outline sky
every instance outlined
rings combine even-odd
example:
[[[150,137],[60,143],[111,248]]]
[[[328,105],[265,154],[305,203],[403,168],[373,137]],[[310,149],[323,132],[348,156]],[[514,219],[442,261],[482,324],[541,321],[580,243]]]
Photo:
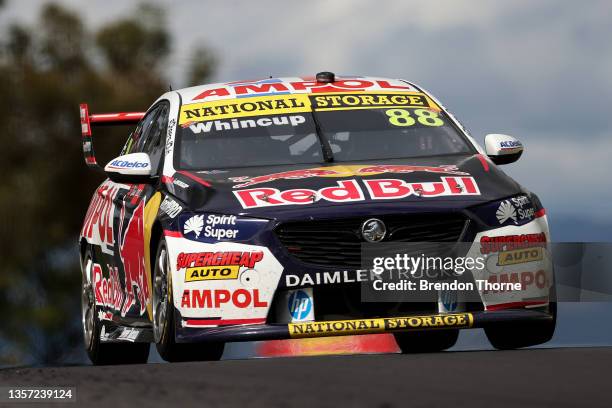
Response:
[[[612,109],[612,23],[612,2],[604,0],[574,2],[545,0],[484,1],[466,0],[426,2],[416,1],[363,0],[257,1],[152,1],[167,9],[167,19],[174,43],[174,51],[167,67],[168,76],[175,88],[182,83],[191,51],[201,42],[215,50],[221,62],[213,80],[226,81],[264,77],[309,75],[325,70],[346,74],[382,76],[407,79],[429,90],[464,123],[479,142],[489,133],[505,133],[517,137],[526,147],[525,153],[517,163],[503,167],[507,173],[540,196],[550,216],[597,226],[612,239],[611,201]],[[92,30],[107,22],[129,14],[138,3],[122,0],[87,1],[59,0],[61,4],[78,11]],[[6,8],[0,13],[0,27],[4,28],[10,21],[33,23],[43,0],[7,0]]]

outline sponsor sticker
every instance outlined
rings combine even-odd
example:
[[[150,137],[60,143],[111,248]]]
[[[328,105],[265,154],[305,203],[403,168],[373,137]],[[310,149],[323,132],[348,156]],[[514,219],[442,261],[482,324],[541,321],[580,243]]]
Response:
[[[174,137],[173,137],[176,124],[176,119],[172,118],[168,123],[166,139],[165,152],[167,155],[170,154],[173,148],[174,144]]]
[[[181,301],[181,308],[219,309],[225,305],[232,305],[237,308],[268,308],[268,302],[260,300],[259,289],[238,289],[234,290],[220,289],[214,289],[192,290],[186,289],[183,293]]]
[[[313,110],[320,111],[366,109],[393,108],[421,108],[437,112],[441,110],[432,100],[423,93],[411,92],[398,92],[394,93],[364,93],[312,95],[300,94],[273,94],[262,96],[254,96],[246,98],[226,99],[186,104],[181,107],[179,118],[179,125],[184,127],[189,126],[194,133],[206,133],[214,131],[289,124],[295,126],[305,123],[306,119],[304,115],[295,115],[301,113],[307,113]],[[249,120],[238,120],[249,116]],[[266,117],[257,119],[260,115]]]
[[[219,174],[223,174],[228,172],[228,170],[214,169],[212,170],[201,170],[196,172],[199,174],[213,174],[211,175]]]
[[[370,272],[366,270],[359,270],[351,271],[345,270],[343,271],[330,271],[307,273],[303,273],[302,275],[286,274],[284,283],[285,287],[292,287],[309,286],[335,284],[347,283],[364,282],[371,281],[379,278],[374,272]]]
[[[546,289],[551,285],[547,277],[545,270],[538,270],[536,271],[530,271],[514,272],[495,274],[491,275],[487,280],[487,284],[495,284],[499,283],[506,284],[508,283],[515,284],[521,283],[521,290],[526,291],[534,287],[541,290]],[[484,290],[483,294],[492,293],[513,292],[506,285],[502,285],[500,290]]]
[[[522,143],[520,141],[516,140],[510,140],[506,141],[502,141],[500,142],[500,146],[501,150],[518,150],[523,147]]]
[[[189,187],[190,186],[186,183],[180,180],[176,179],[174,179],[173,182],[173,184],[181,188],[185,189]]]
[[[180,253],[177,258],[177,271],[185,269],[185,282],[212,280],[237,279],[241,270],[245,272],[256,267],[257,263],[263,259],[263,251],[220,251],[218,252]]]
[[[232,99],[182,105],[179,118],[179,125],[184,126],[197,122],[236,118],[267,115],[290,114],[307,112],[311,111],[310,102],[307,95],[283,95],[279,96],[265,96],[241,99]]]
[[[361,94],[332,94],[320,95],[311,97],[312,106],[319,111],[339,110],[350,109],[370,109],[396,107],[431,108],[439,109],[434,102],[429,99],[425,94],[419,93],[389,93],[385,94],[379,93],[363,93]]]
[[[496,212],[496,216],[499,223],[503,225],[509,221],[512,221],[515,225],[523,221],[528,221],[534,218],[535,210],[531,201],[527,196],[518,196],[501,202]]]
[[[456,290],[440,290],[439,293],[439,311],[447,313],[452,312],[456,312],[458,307],[458,294]]]
[[[183,232],[185,236],[191,233],[193,233],[197,239],[198,238],[203,228],[204,223],[203,219],[205,215],[195,215],[188,219],[185,223],[183,227]]]
[[[511,251],[515,249],[519,249],[537,247],[542,247],[546,246],[547,240],[546,235],[543,231],[539,233],[534,233],[494,236],[489,236],[485,235],[480,238],[480,251],[482,254],[486,254],[504,251]]]
[[[538,248],[519,249],[517,250],[501,252],[498,256],[498,265],[500,266],[521,264],[526,263],[543,260],[543,253],[542,248],[536,247]]]
[[[189,129],[195,134],[208,133],[212,131],[218,131],[264,127],[284,126],[291,125],[292,127],[296,127],[306,122],[306,117],[303,115],[292,115],[288,116],[278,115],[273,116],[257,117],[238,119],[234,118],[226,120],[218,120],[199,122],[189,125]]]
[[[388,173],[405,174],[419,172],[454,175],[464,175],[469,176],[469,173],[461,171],[454,165],[427,166],[419,165],[391,165],[383,164],[381,165],[339,165],[289,171],[259,176],[245,176],[231,177],[230,180],[238,184],[234,185],[234,188],[240,188],[280,180],[290,180],[303,179],[317,177],[335,177],[370,176]]]
[[[272,95],[306,93],[362,92],[368,90],[391,91],[414,91],[414,88],[404,82],[396,80],[382,80],[368,79],[360,77],[346,78],[337,77],[333,83],[322,83],[315,80],[315,78],[302,78],[302,80],[292,81],[285,82],[278,78],[274,78],[251,81],[243,81],[228,83],[221,87],[207,89],[195,96],[192,100],[206,100],[235,97],[236,98],[241,98],[259,95]]]
[[[356,179],[337,181],[335,186],[325,187],[317,190],[309,189],[295,189],[281,190],[274,188],[256,188],[239,190],[233,192],[244,209],[252,208],[290,205],[310,205],[318,201],[324,201],[342,203],[349,202],[366,201],[366,196]],[[387,200],[402,199],[412,196],[424,198],[447,196],[459,196],[480,195],[480,191],[474,178],[470,177],[442,177],[440,181],[430,182],[409,182],[399,179],[375,179],[363,180],[370,200]]]
[[[425,316],[417,316],[350,320],[315,322],[291,323],[288,326],[290,337],[295,338],[320,337],[327,336],[348,335],[382,333],[392,331],[403,331],[448,328],[470,328],[473,324],[473,315],[469,313],[460,313],[458,314],[445,314]]]
[[[220,266],[196,267],[186,268],[185,277],[185,282],[212,280],[237,279],[239,274],[240,266],[238,265],[229,265],[227,266]]]
[[[181,253],[177,257],[177,270],[192,267],[236,265],[252,268],[260,261],[263,259],[263,251],[220,251],[218,252]]]
[[[312,289],[309,288],[292,291],[289,294],[287,305],[288,311],[292,321],[293,322],[309,321],[314,320],[314,313]]]
[[[206,213],[190,216],[182,216],[180,220],[183,227],[183,234],[185,238],[202,242],[211,243],[222,241],[236,241],[249,239],[263,226],[268,222],[264,220],[240,217],[232,215],[223,215]]]
[[[166,196],[162,202],[160,206],[160,210],[166,214],[172,219],[176,217],[183,209],[181,205],[173,199],[168,196]]]
[[[146,162],[133,161],[123,160],[114,160],[107,166],[110,168],[122,169],[127,168],[147,168],[150,164]]]
[[[117,338],[117,340],[131,342],[135,342],[140,334],[141,332],[139,329],[135,328],[125,327],[121,332]]]

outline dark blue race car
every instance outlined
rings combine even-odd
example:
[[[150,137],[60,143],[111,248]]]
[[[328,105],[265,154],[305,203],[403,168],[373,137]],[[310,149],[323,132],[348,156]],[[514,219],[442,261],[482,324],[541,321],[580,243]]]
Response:
[[[341,77],[325,72],[309,78],[277,78],[199,86],[165,93],[144,113],[89,114],[87,105],[81,105],[82,138],[86,164],[96,168],[91,126],[136,124],[120,155],[105,166],[107,178],[94,193],[80,234],[83,327],[88,354],[94,364],[146,362],[151,341],[156,343],[160,356],[169,361],[221,358],[225,342],[383,333],[393,333],[403,352],[446,350],[454,344],[460,329],[483,327],[494,347],[505,349],[547,342],[554,332],[556,313],[553,274],[545,244],[550,240],[546,214],[538,198],[502,172],[497,166],[518,160],[524,147],[510,135],[490,134],[481,148],[455,118],[430,93],[407,81],[381,78]],[[473,289],[469,298],[458,287],[429,285],[419,296],[402,281],[415,276],[400,274],[391,282],[384,282],[387,275],[364,266],[364,251],[417,243],[463,243],[465,255],[482,260],[456,274]],[[366,299],[364,293],[396,292],[401,287],[402,300]]]

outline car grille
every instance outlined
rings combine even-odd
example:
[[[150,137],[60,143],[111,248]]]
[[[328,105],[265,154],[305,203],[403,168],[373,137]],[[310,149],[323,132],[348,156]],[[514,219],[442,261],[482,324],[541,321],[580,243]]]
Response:
[[[322,266],[337,266],[359,268],[361,264],[361,244],[365,242],[361,236],[360,230],[363,222],[370,217],[358,217],[354,218],[299,222],[281,223],[275,230],[276,235],[289,253],[299,260],[305,263]],[[387,234],[382,242],[455,242],[459,240],[467,220],[462,215],[454,214],[412,214],[376,217],[385,223],[387,230]]]

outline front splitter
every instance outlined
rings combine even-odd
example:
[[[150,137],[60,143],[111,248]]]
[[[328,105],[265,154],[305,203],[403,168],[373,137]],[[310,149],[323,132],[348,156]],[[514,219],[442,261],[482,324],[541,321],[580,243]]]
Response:
[[[181,343],[214,342],[238,342],[321,337],[389,333],[415,331],[461,329],[482,328],[494,325],[516,322],[544,322],[553,320],[553,316],[544,312],[522,309],[519,310],[483,311],[467,313],[439,314],[346,320],[307,322],[284,324],[251,324],[204,328],[178,327],[176,340]]]

